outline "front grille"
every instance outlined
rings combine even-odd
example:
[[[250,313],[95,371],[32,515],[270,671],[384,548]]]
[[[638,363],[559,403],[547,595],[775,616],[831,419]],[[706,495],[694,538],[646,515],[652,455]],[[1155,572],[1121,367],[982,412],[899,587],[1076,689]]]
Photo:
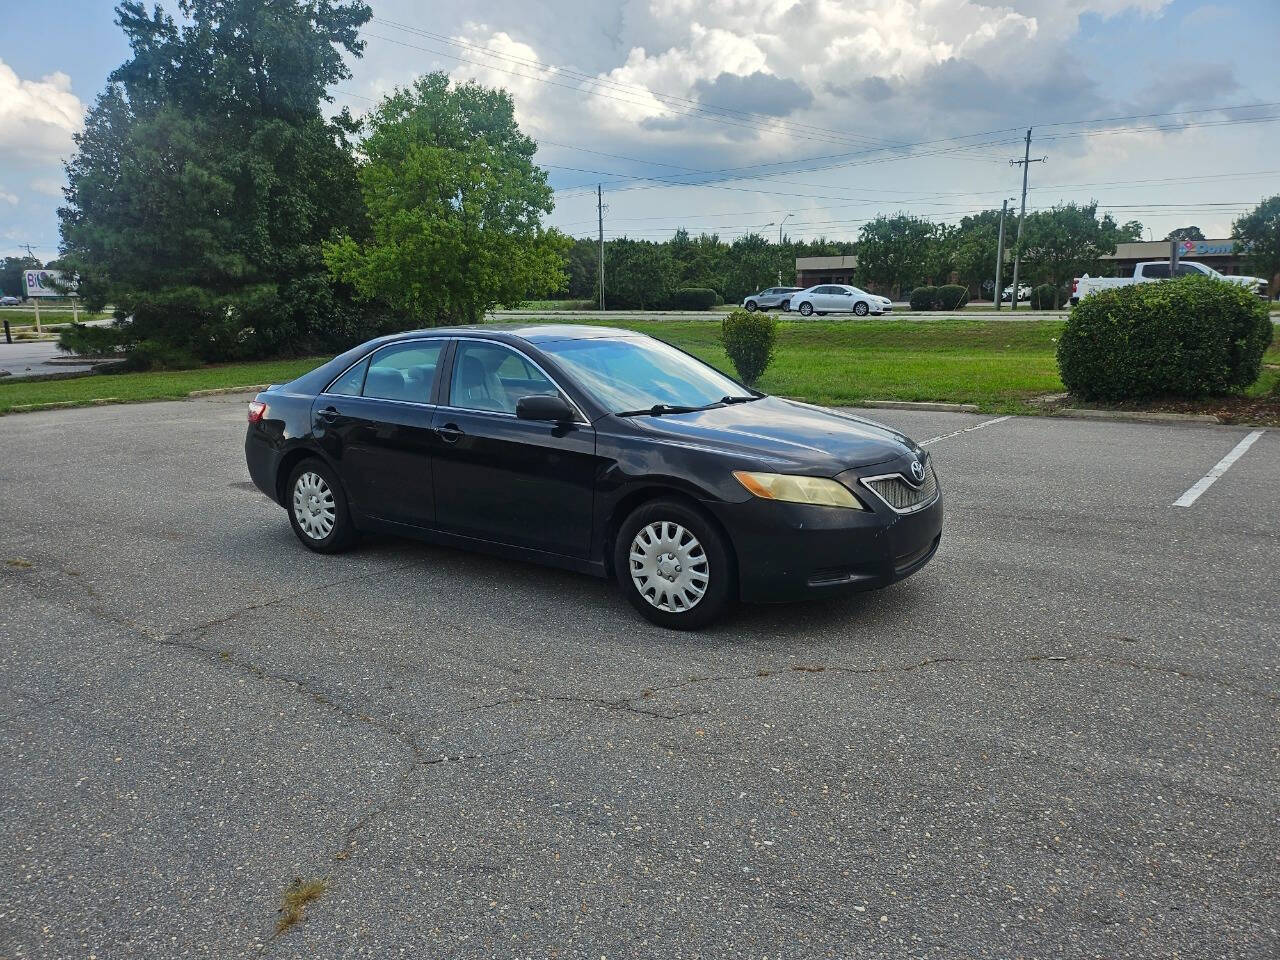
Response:
[[[862,483],[876,494],[897,512],[911,512],[927,505],[935,499],[938,489],[936,476],[931,463],[926,466],[925,480],[918,487],[908,482],[900,475],[895,475],[862,479]]]

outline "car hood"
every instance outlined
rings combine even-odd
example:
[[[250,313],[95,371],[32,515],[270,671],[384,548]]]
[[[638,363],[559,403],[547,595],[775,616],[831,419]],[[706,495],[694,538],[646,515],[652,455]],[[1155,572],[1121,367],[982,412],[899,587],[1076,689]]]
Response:
[[[655,438],[716,450],[776,467],[777,472],[795,471],[832,476],[847,469],[867,466],[900,458],[906,453],[920,455],[920,448],[905,435],[877,423],[859,417],[780,398],[767,397],[751,402],[728,405],[690,413],[630,418],[636,427]]]

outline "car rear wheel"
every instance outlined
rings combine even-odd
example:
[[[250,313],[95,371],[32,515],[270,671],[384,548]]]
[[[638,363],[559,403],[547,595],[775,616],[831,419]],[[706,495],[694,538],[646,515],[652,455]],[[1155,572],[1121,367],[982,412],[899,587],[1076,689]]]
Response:
[[[289,478],[287,507],[291,524],[296,536],[307,548],[320,553],[336,553],[346,549],[356,540],[356,531],[350,518],[344,493],[332,470],[320,460],[315,458],[302,461],[294,469]]]
[[[854,314],[860,317],[865,317],[869,311],[868,303],[860,301],[855,304],[853,310]]]
[[[811,303],[807,302],[803,302],[798,306],[798,311],[802,316],[807,317],[812,316],[814,309]]]
[[[755,312],[758,306],[755,300],[749,300],[745,302],[745,307],[748,312]]]
[[[736,575],[730,547],[718,528],[696,509],[677,500],[660,499],[641,504],[621,525],[614,546],[614,573],[630,603],[651,622],[670,629],[691,630],[701,628],[722,616],[730,606],[736,590]]]

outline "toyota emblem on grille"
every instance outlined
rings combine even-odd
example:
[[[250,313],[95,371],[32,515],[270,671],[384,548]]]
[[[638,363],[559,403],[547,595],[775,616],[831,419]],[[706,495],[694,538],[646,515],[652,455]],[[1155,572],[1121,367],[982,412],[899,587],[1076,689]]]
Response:
[[[924,479],[925,475],[924,469],[922,463],[918,460],[913,460],[910,469],[913,477],[917,483],[922,483]]]

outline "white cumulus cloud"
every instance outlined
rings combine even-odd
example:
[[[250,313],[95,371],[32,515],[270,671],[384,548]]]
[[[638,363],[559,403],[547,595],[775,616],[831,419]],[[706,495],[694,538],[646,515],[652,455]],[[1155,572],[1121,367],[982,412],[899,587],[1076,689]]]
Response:
[[[60,71],[52,73],[38,80],[21,79],[12,68],[0,59],[0,151],[8,156],[38,162],[49,162],[67,156],[73,148],[72,136],[83,128],[85,105],[71,90],[70,76]]]

